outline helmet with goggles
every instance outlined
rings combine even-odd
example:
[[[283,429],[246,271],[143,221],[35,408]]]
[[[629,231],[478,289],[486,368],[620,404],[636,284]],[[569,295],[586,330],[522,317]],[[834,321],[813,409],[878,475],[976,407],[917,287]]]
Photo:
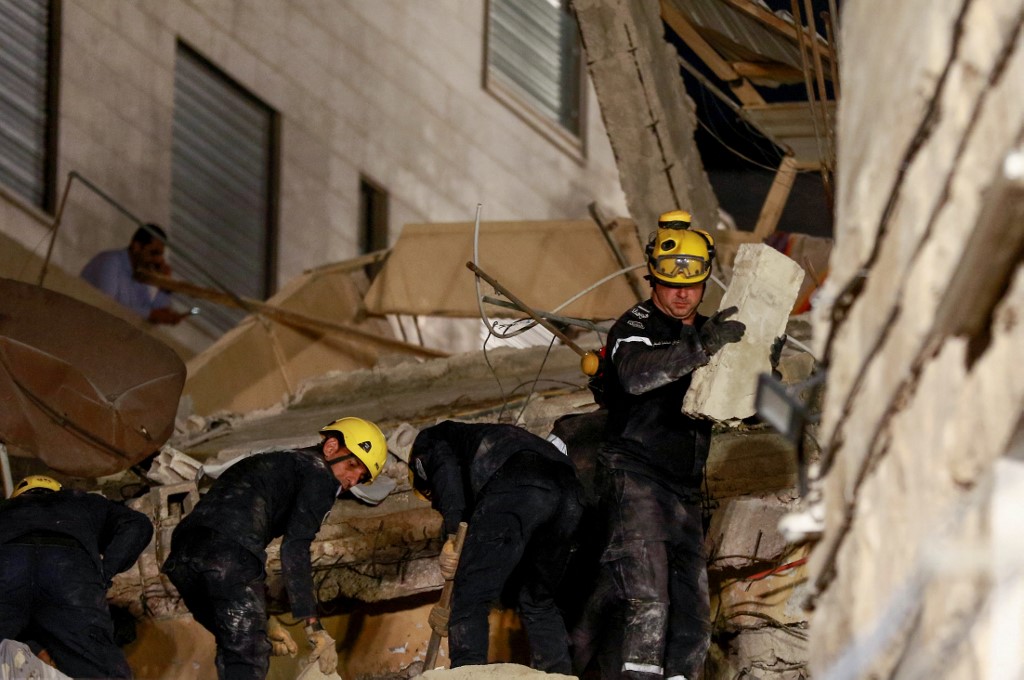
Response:
[[[688,229],[692,221],[691,213],[683,210],[673,210],[660,215],[658,221],[658,228]]]
[[[647,260],[649,274],[653,277],[653,281],[671,287],[681,287],[694,285],[704,282],[710,274],[714,255],[714,243],[712,237],[705,231],[696,229],[660,227],[647,245]],[[665,219],[664,214],[659,224]],[[681,211],[673,212],[685,214]]]

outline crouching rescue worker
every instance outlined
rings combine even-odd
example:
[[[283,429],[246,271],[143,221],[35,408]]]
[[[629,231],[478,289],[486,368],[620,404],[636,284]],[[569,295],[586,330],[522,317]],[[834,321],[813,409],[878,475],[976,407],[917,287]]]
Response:
[[[413,445],[409,459],[414,486],[443,516],[448,539],[440,556],[442,575],[454,579],[448,634],[451,667],[486,664],[489,638],[488,614],[512,576],[519,587],[517,595],[518,611],[529,640],[532,667],[548,672],[569,673],[571,668],[566,627],[555,601],[556,591],[571,553],[571,538],[581,514],[580,487],[572,462],[549,442],[518,427],[504,424],[471,424],[446,421],[420,431]],[[468,529],[456,570],[453,538],[461,521],[468,521]]]
[[[67,489],[51,477],[32,475],[19,482],[10,499],[0,504],[0,639],[26,640],[25,635],[45,648],[62,674],[78,678],[131,678],[131,672],[123,653],[114,640],[114,628],[106,598],[112,577],[133,565],[152,537],[153,528],[149,519],[143,514],[98,495]]]
[[[292,615],[305,621],[305,632],[311,647],[310,663],[317,662],[323,674],[336,672],[338,658],[335,643],[319,622],[313,584],[310,546],[337,496],[356,485],[377,478],[387,460],[386,439],[375,423],[347,416],[320,429],[322,440],[317,446],[259,454],[244,458],[225,470],[173,532],[171,552],[163,568],[195,619],[215,636],[217,670],[219,679],[266,678],[271,653],[294,653],[296,648],[287,631],[273,619],[268,623],[264,578],[267,544],[281,535],[281,566]]]
[[[733,307],[706,318],[697,313],[711,269],[714,250],[711,235],[690,228],[690,215],[682,210],[663,214],[646,250],[652,297],[626,311],[613,326],[607,338],[608,365],[603,388],[608,414],[605,441],[598,454],[596,483],[608,533],[602,560],[625,616],[621,645],[621,668],[604,670],[605,677],[699,679],[710,640],[710,612],[699,488],[710,447],[711,422],[693,419],[681,413],[682,401],[690,385],[692,372],[728,343],[740,341],[746,327],[741,322],[727,318],[737,310]]]

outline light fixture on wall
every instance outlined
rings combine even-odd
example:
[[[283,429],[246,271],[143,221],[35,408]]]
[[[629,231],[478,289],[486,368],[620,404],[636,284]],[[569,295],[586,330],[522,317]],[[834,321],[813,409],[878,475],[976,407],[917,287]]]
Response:
[[[799,495],[804,501],[804,509],[788,513],[779,520],[779,530],[787,541],[794,544],[820,537],[824,527],[824,509],[818,484],[813,484],[808,480],[818,481],[817,464],[807,460],[805,444],[808,435],[808,426],[818,422],[818,414],[811,411],[810,404],[814,402],[817,388],[824,383],[827,371],[822,369],[804,381],[789,386],[770,374],[759,374],[755,405],[758,416],[793,444],[796,450]],[[816,470],[814,475],[808,474],[812,464]]]

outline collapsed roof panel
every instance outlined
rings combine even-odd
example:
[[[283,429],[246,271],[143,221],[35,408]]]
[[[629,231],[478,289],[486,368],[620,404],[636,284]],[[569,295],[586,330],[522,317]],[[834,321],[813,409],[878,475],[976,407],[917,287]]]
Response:
[[[755,80],[758,85],[777,85],[781,82],[802,82],[802,64],[795,28],[790,17],[782,18],[775,14],[763,3],[741,0],[665,0],[678,11],[684,14],[708,42],[721,52],[724,57],[731,62],[754,63],[774,63],[795,69],[797,81],[786,80],[780,81],[778,77]],[[822,50],[820,42],[815,48]],[[786,71],[776,70],[777,75]]]
[[[590,220],[571,221],[489,222],[481,223],[476,246],[479,267],[534,309],[553,311],[582,290],[621,268],[598,225]],[[465,263],[474,259],[474,223],[459,223],[406,225],[382,271],[375,279],[365,299],[367,310],[374,314],[403,314],[460,317],[477,317],[480,313],[474,276]],[[617,277],[567,306],[559,313],[580,318],[602,320],[616,318],[624,310],[636,303],[637,298],[625,277]],[[639,240],[635,236],[617,239],[628,264],[643,263]],[[487,315],[510,316],[510,310],[488,306]],[[481,295],[492,294],[488,285],[482,284]],[[634,230],[631,224],[622,223],[619,229]]]

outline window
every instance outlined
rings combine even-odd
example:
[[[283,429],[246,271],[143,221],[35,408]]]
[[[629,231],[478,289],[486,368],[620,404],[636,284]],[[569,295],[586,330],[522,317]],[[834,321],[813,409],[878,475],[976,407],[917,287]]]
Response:
[[[360,252],[364,254],[386,249],[388,245],[388,195],[385,189],[365,177],[360,177],[359,209],[359,244]]]
[[[59,18],[58,6],[55,0],[0,0],[0,182],[33,205],[51,212],[54,206],[57,81]]]
[[[187,279],[244,297],[265,299],[274,289],[277,174],[277,114],[187,46],[179,44],[175,66],[170,246],[176,273]],[[236,324],[246,312],[204,302],[196,303],[204,310],[195,321],[213,331],[224,331]]]
[[[581,124],[581,50],[577,25],[566,0],[488,0],[488,18],[486,87],[544,133],[552,133],[580,150]]]

